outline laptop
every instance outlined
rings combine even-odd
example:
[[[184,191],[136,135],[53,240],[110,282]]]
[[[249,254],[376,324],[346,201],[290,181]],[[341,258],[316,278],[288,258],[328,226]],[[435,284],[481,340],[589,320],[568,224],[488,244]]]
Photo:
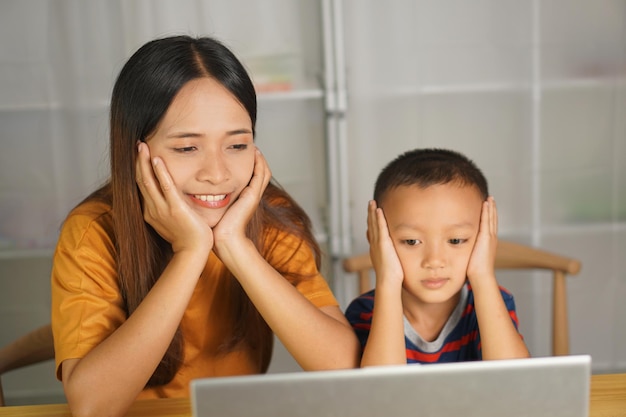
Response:
[[[418,365],[383,366],[355,369],[209,378],[193,380],[190,385],[193,417],[417,417],[440,416],[521,417],[588,417],[591,364],[591,358],[588,354],[556,357]]]

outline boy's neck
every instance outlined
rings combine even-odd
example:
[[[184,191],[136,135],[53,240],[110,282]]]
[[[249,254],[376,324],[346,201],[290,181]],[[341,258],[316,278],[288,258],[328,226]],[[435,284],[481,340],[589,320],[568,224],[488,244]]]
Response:
[[[447,301],[440,303],[424,303],[414,297],[403,290],[402,298],[403,308],[403,313],[413,328],[425,341],[430,342],[436,340],[458,303],[461,295],[461,290]]]

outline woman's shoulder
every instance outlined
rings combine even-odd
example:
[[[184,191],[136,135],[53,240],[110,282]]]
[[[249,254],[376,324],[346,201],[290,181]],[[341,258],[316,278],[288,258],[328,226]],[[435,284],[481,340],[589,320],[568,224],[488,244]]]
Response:
[[[96,200],[86,200],[81,203],[70,211],[63,224],[59,240],[59,244],[75,247],[86,241],[94,238],[100,241],[105,240],[112,243],[113,229],[113,222],[110,205],[104,202]]]
[[[292,208],[295,202],[291,196],[279,185],[274,183],[270,183],[267,188],[264,194],[264,198],[269,206],[274,208],[278,207],[285,208]]]
[[[74,224],[89,224],[94,222],[99,223],[112,223],[111,206],[107,203],[96,200],[86,200],[81,203],[71,210],[66,218],[65,223],[70,222]]]
[[[290,246],[294,244],[298,245],[305,239],[312,226],[309,218],[307,214],[287,192],[276,184],[270,183],[264,195],[265,205],[266,209],[263,220],[264,224],[263,230],[266,241],[286,240],[290,241]]]

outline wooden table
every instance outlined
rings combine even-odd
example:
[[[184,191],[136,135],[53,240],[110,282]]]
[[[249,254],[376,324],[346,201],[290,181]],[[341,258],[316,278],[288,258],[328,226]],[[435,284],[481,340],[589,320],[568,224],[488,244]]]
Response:
[[[589,417],[626,417],[626,373],[616,374],[592,375],[591,379],[590,406]],[[191,410],[189,399],[161,399],[137,401],[130,409],[126,417],[191,417]],[[0,407],[0,417],[6,416],[19,417],[72,417],[66,404],[53,404],[51,405],[17,406],[9,407]]]
[[[590,400],[590,417],[611,417],[626,416],[626,372],[619,374],[592,375],[591,379]]]
[[[135,402],[131,407],[126,417],[191,417],[191,408],[188,398],[167,398],[169,399],[144,400]],[[15,406],[11,407],[0,407],[0,416],[23,417],[72,417],[67,404],[51,404],[49,405]]]

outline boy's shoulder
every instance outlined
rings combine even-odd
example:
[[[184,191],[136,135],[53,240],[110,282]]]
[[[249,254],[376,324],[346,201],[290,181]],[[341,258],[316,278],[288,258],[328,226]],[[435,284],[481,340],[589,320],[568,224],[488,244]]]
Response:
[[[514,302],[514,297],[512,293],[506,288],[500,285],[499,284],[499,289],[502,297],[505,302]],[[468,289],[468,301],[473,304],[474,296],[473,290],[470,284],[468,282],[466,285]]]
[[[362,294],[355,298],[353,300],[350,304],[358,303],[361,304],[372,304],[374,303],[375,293],[375,289],[374,289]]]
[[[360,295],[351,301],[346,310],[346,314],[353,313],[359,313],[363,312],[372,311],[374,303],[375,289],[369,291]]]

